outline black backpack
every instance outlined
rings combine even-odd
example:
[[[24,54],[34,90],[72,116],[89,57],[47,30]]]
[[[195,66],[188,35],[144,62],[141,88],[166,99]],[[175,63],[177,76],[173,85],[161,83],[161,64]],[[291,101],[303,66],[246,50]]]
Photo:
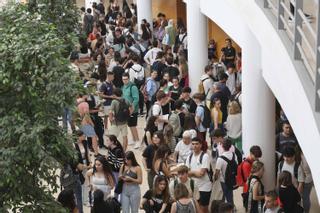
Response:
[[[210,128],[211,120],[211,115],[210,111],[207,106],[200,105],[200,108],[201,106],[204,110],[204,117],[202,121],[202,125],[206,128]]]
[[[224,156],[218,156],[227,162],[227,165],[225,173],[225,182],[226,186],[230,189],[236,189],[237,184],[236,179],[237,173],[237,169],[238,165],[235,160],[235,155],[236,154],[232,153],[233,155],[231,160]]]
[[[116,121],[121,122],[125,122],[129,119],[130,115],[129,105],[128,105],[124,99],[117,100],[119,103],[119,108],[115,115],[115,117]]]

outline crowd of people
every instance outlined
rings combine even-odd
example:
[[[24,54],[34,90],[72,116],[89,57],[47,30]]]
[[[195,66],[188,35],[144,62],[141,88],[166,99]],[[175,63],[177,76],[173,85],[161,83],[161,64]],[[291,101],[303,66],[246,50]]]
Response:
[[[234,205],[233,192],[239,187],[243,187],[243,206],[249,213],[310,212],[310,193],[313,186],[311,172],[285,115],[282,110],[278,123],[276,142],[277,186],[274,190],[265,192],[262,179],[264,172],[264,164],[259,160],[264,153],[259,146],[251,146],[248,156],[243,156],[242,139],[241,112],[242,104],[241,81],[241,52],[236,52],[231,40],[227,37],[225,47],[221,49],[220,58],[217,53],[215,40],[210,40],[208,44],[208,64],[199,74],[200,78],[191,80],[200,84],[195,92],[189,86],[187,57],[188,53],[187,32],[186,28],[180,18],[175,25],[173,20],[167,20],[165,14],[160,12],[152,24],[143,19],[138,27],[136,5],[123,1],[122,10],[116,1],[111,0],[107,11],[102,3],[93,3],[92,8],[82,8],[81,22],[82,26],[78,49],[70,54],[71,67],[82,82],[88,93],[76,96],[77,112],[65,108],[63,118],[64,128],[68,131],[69,124],[72,132],[77,138],[74,144],[78,161],[65,164],[61,170],[60,181],[64,190],[59,194],[58,201],[72,212],[83,212],[83,205],[90,207],[92,212],[114,212],[135,213],[142,209],[147,213],[182,212],[193,212],[230,213],[242,208]],[[137,122],[145,122],[144,135],[138,135]],[[149,190],[142,194],[140,188],[141,182],[147,182]],[[134,149],[142,151],[142,162],[137,162]],[[133,139],[128,141],[128,128],[129,128]],[[143,179],[143,172],[147,172],[147,180]]]

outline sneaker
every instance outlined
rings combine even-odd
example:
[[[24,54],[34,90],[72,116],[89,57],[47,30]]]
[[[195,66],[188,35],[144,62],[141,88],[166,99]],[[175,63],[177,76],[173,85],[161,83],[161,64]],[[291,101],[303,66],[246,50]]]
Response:
[[[139,149],[141,145],[141,143],[140,142],[136,142],[134,148],[135,149]]]

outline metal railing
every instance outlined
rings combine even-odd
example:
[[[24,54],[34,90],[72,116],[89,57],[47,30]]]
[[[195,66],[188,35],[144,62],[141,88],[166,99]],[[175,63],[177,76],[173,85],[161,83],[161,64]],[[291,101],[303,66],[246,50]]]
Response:
[[[314,19],[316,21],[314,26],[311,24],[307,16],[304,12],[303,7],[304,0],[262,0],[264,8],[270,9],[275,16],[277,20],[277,26],[278,30],[285,30],[289,38],[292,42],[293,48],[293,60],[301,60],[304,64],[315,87],[315,110],[320,113],[320,23],[319,19],[320,13],[320,5],[319,1],[312,2],[316,5],[316,11]],[[290,4],[292,5],[290,9]],[[309,0],[307,0],[310,4]]]

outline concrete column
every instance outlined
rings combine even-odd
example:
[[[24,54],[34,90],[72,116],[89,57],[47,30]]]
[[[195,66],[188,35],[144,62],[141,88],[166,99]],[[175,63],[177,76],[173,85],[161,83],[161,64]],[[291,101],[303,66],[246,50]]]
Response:
[[[137,0],[137,17],[138,21],[139,33],[141,33],[140,24],[141,26],[141,20],[145,18],[150,25],[152,30],[152,0]]]
[[[193,93],[197,92],[197,87],[199,83],[200,76],[204,73],[204,68],[208,63],[208,53],[207,49],[208,49],[207,45],[208,41],[207,36],[207,19],[200,11],[200,0],[186,0],[187,6],[187,28],[188,50],[188,56],[189,78],[189,83]]]
[[[263,78],[261,66],[262,68],[261,48],[258,42],[251,32],[248,29],[246,37],[246,41],[242,48],[243,52],[242,56],[243,60],[242,90],[243,95],[242,100],[242,122],[243,126],[242,130],[243,134],[243,150],[245,151],[245,155],[249,155],[249,150],[252,145],[257,145],[261,147],[263,155],[261,160],[264,164],[265,170],[263,183],[264,181],[266,191],[269,190],[274,189],[275,183],[275,98]]]

